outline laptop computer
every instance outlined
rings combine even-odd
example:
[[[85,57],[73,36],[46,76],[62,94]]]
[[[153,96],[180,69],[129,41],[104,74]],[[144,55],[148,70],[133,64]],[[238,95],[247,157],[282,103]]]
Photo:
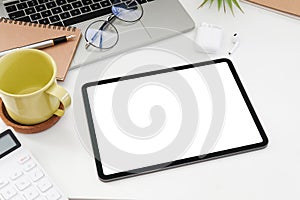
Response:
[[[0,5],[0,16],[16,20],[30,22],[36,22],[42,24],[48,24],[64,26],[74,26],[81,29],[83,36],[79,44],[78,48],[71,65],[71,69],[95,61],[119,54],[133,48],[139,47],[148,44],[188,31],[194,28],[194,23],[182,6],[177,0],[136,0],[142,5],[144,12],[143,17],[138,21],[134,23],[127,23],[117,19],[113,23],[119,33],[119,40],[116,46],[107,50],[103,50],[93,47],[85,48],[85,32],[88,26],[93,22],[100,19],[105,20],[112,13],[111,8],[116,3],[122,3],[129,0],[4,0]]]

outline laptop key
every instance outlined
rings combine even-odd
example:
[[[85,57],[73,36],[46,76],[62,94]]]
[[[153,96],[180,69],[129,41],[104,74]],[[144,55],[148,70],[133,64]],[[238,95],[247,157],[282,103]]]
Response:
[[[147,0],[137,0],[138,3],[141,4],[147,3]]]
[[[72,16],[75,16],[81,14],[80,10],[78,9],[73,9],[75,10],[71,10],[70,12]]]
[[[74,8],[78,8],[83,6],[81,2],[79,1],[72,3],[72,5]]]
[[[94,3],[96,4],[93,4],[90,6],[92,10],[96,10],[101,8],[100,4],[98,3]]]
[[[40,13],[38,13],[30,15],[30,18],[33,20],[31,21],[35,21],[41,19],[41,17]]]
[[[50,10],[45,10],[47,11],[41,12],[42,17],[45,17],[43,18],[51,16],[52,14]]]
[[[64,5],[62,7],[63,11],[67,11],[72,9],[72,6],[69,4]]]
[[[86,6],[81,8],[80,9],[82,13],[85,13],[90,11],[92,10],[88,7],[90,6]]]
[[[42,4],[46,3],[50,0],[38,0],[39,3]]]
[[[6,11],[9,13],[12,12],[17,11],[17,9],[15,5],[11,5],[11,6],[6,7]]]
[[[60,19],[58,15],[55,15],[49,18],[52,24],[53,23],[59,21]]]
[[[66,13],[61,13],[60,15],[61,19],[66,19],[72,16],[68,13],[70,12],[64,12]]]
[[[57,14],[62,12],[62,9],[59,7],[58,7],[51,9],[51,10],[53,14]]]
[[[24,3],[21,3],[17,4],[17,8],[20,10],[22,10],[28,7],[26,3],[22,2]]]
[[[84,5],[88,5],[92,4],[92,0],[82,0],[82,1]]]
[[[37,22],[40,24],[50,24],[50,22],[48,18],[45,18],[40,20]]]
[[[56,7],[58,5],[54,2],[56,1],[53,1],[46,3],[46,7],[49,9]]]
[[[21,17],[25,16],[25,12],[22,10],[14,12],[11,13],[8,13],[8,16],[12,19],[20,18]]]
[[[74,17],[72,17],[68,19],[63,21],[64,26],[68,26],[85,21],[98,17],[112,13],[111,12],[111,7],[110,7],[96,11],[90,12]]]
[[[56,0],[57,5],[63,5],[67,3],[66,0]]]
[[[24,17],[16,19],[17,21],[30,22],[31,22],[31,19],[27,16]]]
[[[6,3],[4,3],[4,6],[8,6],[17,4],[18,3],[20,2],[17,0],[18,1],[13,1]]]
[[[35,9],[36,8],[31,7],[26,9],[25,8],[25,13],[28,15],[32,14],[36,12]]]
[[[28,1],[27,3],[29,7],[37,6],[38,4],[37,0],[31,0],[33,1]]]
[[[111,4],[113,5],[121,3],[121,0],[110,0]]]
[[[46,6],[44,4],[42,4],[40,5],[35,6],[36,9],[38,13],[39,12],[46,10]]]
[[[101,1],[100,3],[102,7],[107,7],[111,5],[111,3],[107,0],[103,0],[105,1]]]

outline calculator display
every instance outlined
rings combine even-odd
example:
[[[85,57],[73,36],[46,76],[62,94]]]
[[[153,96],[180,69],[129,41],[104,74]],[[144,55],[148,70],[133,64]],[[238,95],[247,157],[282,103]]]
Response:
[[[20,144],[16,138],[11,131],[12,130],[7,130],[2,133],[0,133],[0,158],[1,158],[8,154],[19,147],[20,145]]]
[[[17,145],[14,141],[10,135],[5,135],[4,137],[0,138],[0,155],[1,155]]]

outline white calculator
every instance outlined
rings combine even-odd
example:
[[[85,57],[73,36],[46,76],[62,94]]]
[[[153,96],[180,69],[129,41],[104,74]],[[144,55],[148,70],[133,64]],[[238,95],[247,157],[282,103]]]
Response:
[[[67,200],[67,199],[55,184],[51,181],[49,177],[41,166],[29,151],[24,148],[15,136],[12,131],[9,129],[0,134],[0,200]]]

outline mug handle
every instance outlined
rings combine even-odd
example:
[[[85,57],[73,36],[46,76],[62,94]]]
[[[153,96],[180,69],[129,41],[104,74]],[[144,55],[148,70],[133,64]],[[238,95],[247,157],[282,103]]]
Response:
[[[70,107],[71,102],[71,98],[68,92],[62,87],[56,84],[53,84],[46,92],[46,93],[51,95],[59,99],[63,106],[65,110],[69,105]],[[55,115],[60,117],[64,115],[64,110],[62,109],[57,109],[54,114]]]

